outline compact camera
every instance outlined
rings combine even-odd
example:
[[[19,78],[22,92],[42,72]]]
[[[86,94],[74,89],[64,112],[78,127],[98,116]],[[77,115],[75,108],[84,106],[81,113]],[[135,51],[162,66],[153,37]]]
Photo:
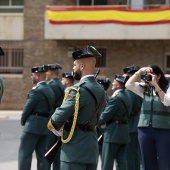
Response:
[[[143,75],[141,75],[141,79],[145,81],[152,81],[152,76],[147,74]]]

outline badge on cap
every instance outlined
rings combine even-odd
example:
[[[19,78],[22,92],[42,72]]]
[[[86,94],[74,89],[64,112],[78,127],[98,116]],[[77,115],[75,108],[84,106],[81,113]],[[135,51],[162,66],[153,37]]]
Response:
[[[50,64],[44,65],[45,69],[48,70],[58,69],[62,69],[61,65],[56,63],[57,64]]]
[[[35,67],[32,67],[31,69],[32,73],[42,72],[46,72],[48,70],[43,66],[39,66]]]
[[[140,67],[135,65],[134,63],[132,66],[127,67],[123,69],[124,73],[129,73],[138,71],[140,68]]]
[[[116,76],[115,74],[115,80],[116,80],[121,83],[124,84],[126,83],[129,78],[129,76],[122,76],[117,74]]]
[[[64,72],[63,74],[62,72],[62,77],[67,78],[73,78],[73,72]]]
[[[103,78],[101,79],[97,79],[98,83],[103,84],[110,84],[111,82],[109,78]]]

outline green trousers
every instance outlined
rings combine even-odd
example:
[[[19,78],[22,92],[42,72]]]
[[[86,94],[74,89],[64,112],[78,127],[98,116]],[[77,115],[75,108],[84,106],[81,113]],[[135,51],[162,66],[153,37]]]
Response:
[[[27,133],[23,132],[20,141],[20,143],[18,155],[18,170],[31,170],[31,165],[33,152],[35,151],[37,160],[37,170],[44,170],[48,168],[49,164],[45,158],[44,159],[44,155],[47,151],[46,147],[47,135],[40,135],[31,133]]]
[[[60,170],[97,170],[97,164],[83,164],[79,163],[65,162],[61,161],[60,164]]]
[[[103,142],[102,155],[102,170],[113,170],[114,165],[114,161],[116,161],[117,165],[116,163],[117,170],[127,170],[126,152],[127,150],[127,144],[120,144],[107,142]]]
[[[130,133],[130,143],[128,143],[127,148],[127,166],[128,170],[140,170],[140,163],[141,165],[140,156],[140,149],[138,139],[138,133]]]

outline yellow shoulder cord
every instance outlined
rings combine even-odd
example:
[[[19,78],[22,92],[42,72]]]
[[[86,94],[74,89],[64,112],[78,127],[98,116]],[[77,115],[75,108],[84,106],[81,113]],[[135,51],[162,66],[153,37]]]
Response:
[[[65,98],[64,96],[63,103],[67,98],[67,97],[69,94],[71,90],[73,90],[77,91],[76,95],[75,108],[74,116],[72,126],[68,137],[66,138],[68,139],[64,139],[63,137],[64,135],[64,131],[62,128],[61,141],[64,143],[68,143],[71,139],[74,133],[75,128],[77,120],[79,107],[79,96],[80,98],[79,90],[80,88],[77,89],[73,87],[71,87],[66,93]]]

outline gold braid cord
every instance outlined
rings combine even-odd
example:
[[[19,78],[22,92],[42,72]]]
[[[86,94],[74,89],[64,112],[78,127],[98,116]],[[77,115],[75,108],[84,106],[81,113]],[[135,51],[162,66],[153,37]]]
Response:
[[[76,96],[75,106],[75,110],[74,114],[73,123],[68,137],[66,138],[68,139],[65,139],[63,138],[64,134],[64,129],[62,129],[61,140],[63,143],[68,143],[71,139],[74,133],[75,128],[77,120],[79,107],[79,96],[80,98],[79,90],[80,88],[77,89],[73,87],[71,87],[66,93],[65,98],[64,96],[63,102],[66,100],[71,90],[73,90],[77,91]]]

